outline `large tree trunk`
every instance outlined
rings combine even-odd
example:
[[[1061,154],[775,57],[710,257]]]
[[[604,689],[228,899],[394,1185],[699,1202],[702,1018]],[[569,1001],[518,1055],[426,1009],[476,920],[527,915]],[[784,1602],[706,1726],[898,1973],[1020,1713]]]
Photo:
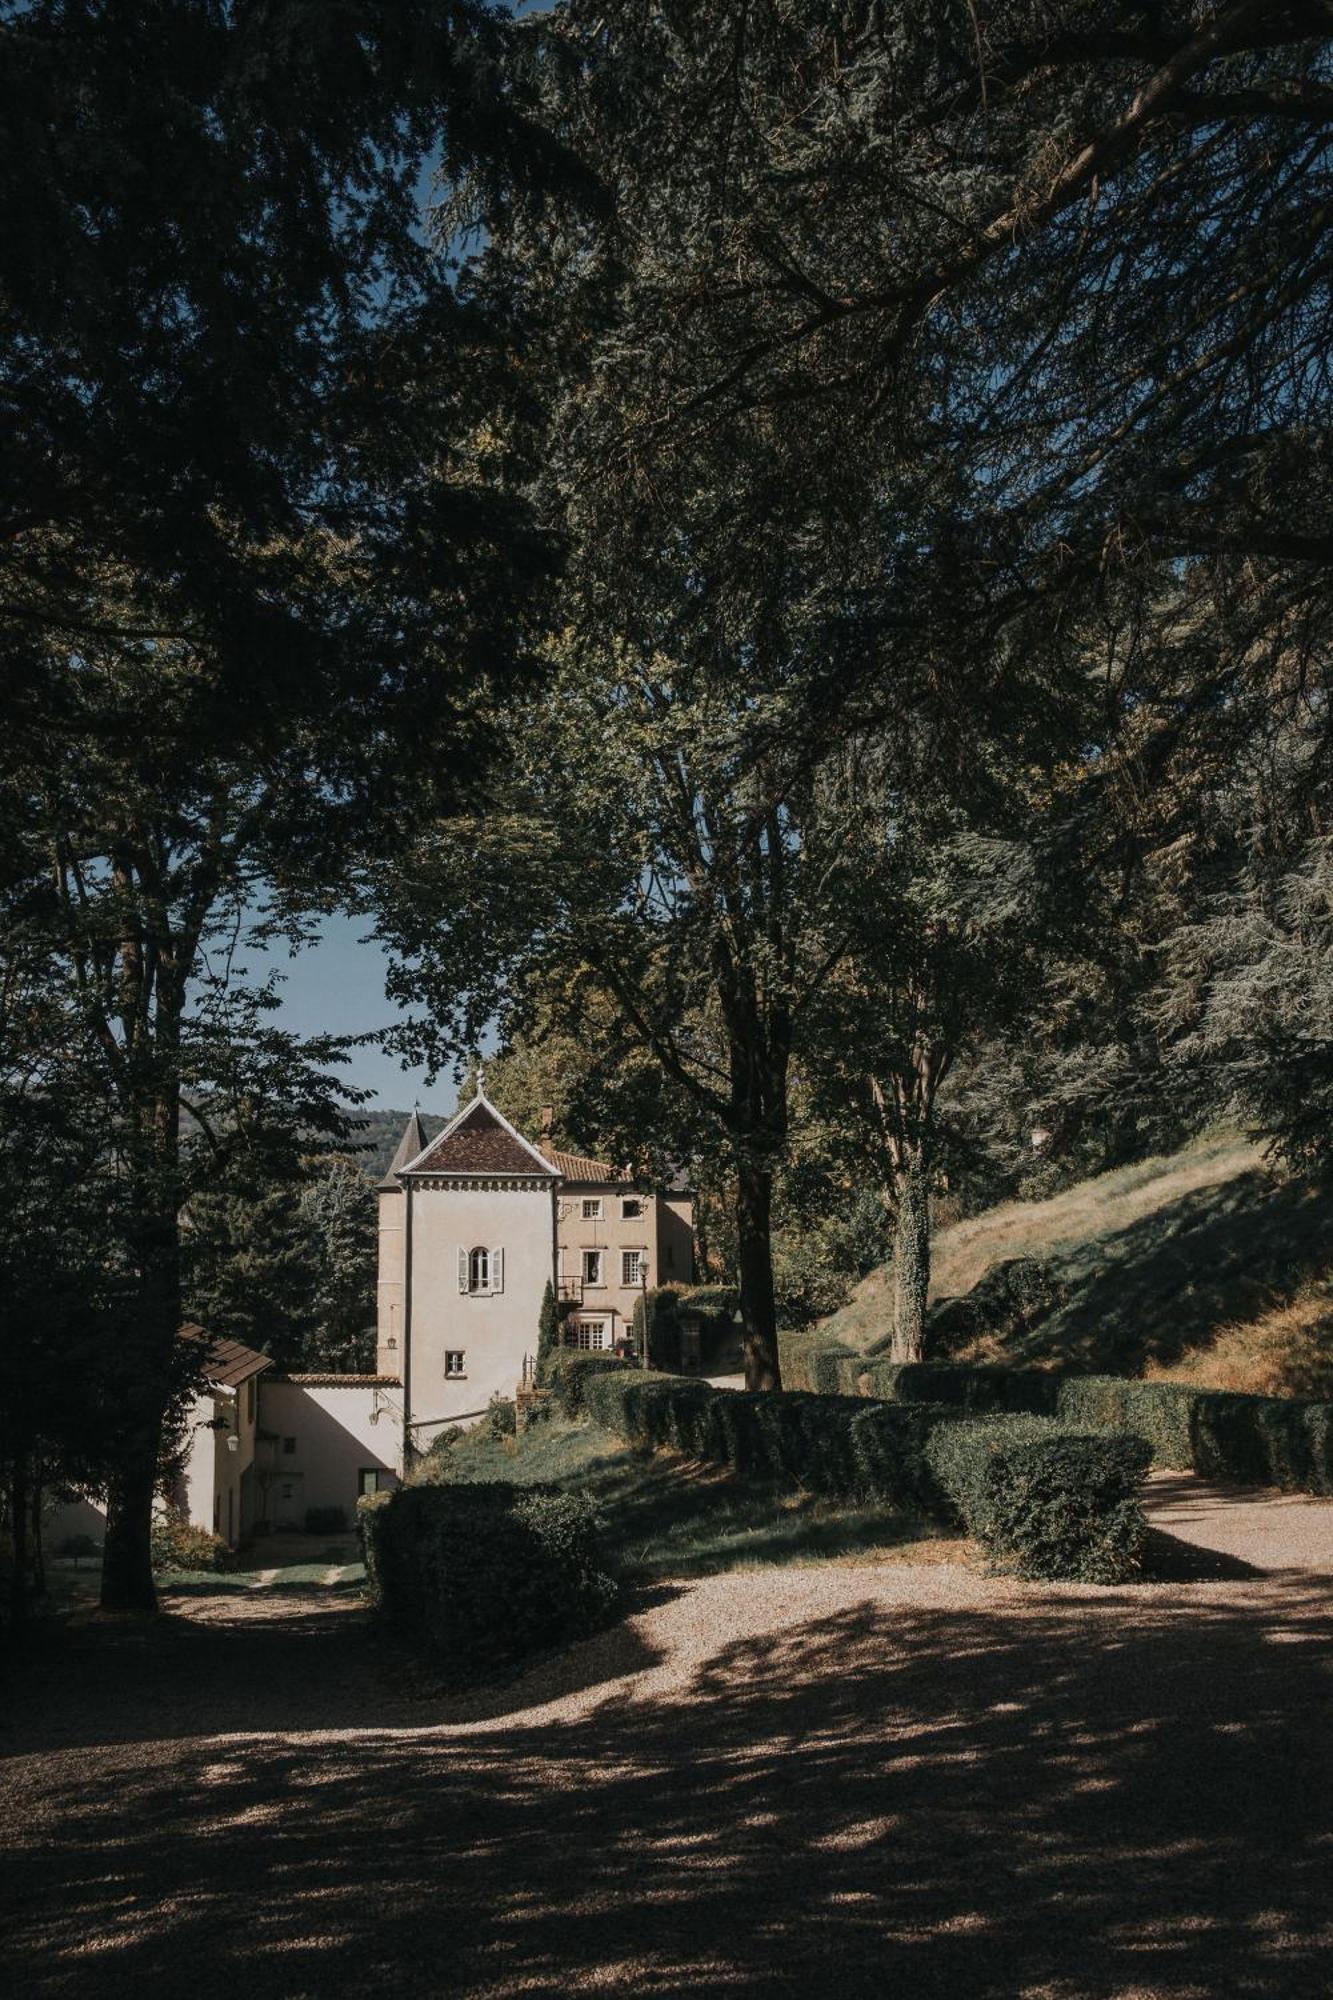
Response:
[[[178,1352],[181,1304],[179,1227],[175,1208],[144,1215],[136,1234],[134,1253],[140,1276],[136,1308],[139,1319],[125,1357],[128,1372],[127,1397],[110,1470],[101,1595],[102,1607],[115,1610],[152,1611],[157,1606],[150,1561],[153,1504],[161,1467],[167,1417],[182,1378]]]
[[[921,1155],[915,1151],[907,1157],[895,1176],[896,1214],[894,1261],[894,1322],[891,1357],[895,1363],[918,1362],[924,1358],[927,1302],[930,1273],[930,1233],[929,1178]]]
[[[108,1502],[100,1601],[104,1609],[151,1612],[157,1607],[150,1552],[152,1506],[157,1479],[160,1437],[123,1453],[108,1482]]]
[[[777,1343],[771,1243],[772,1172],[742,1158],[737,1175],[738,1259],[746,1386],[748,1390],[775,1389],[781,1386]]]
[[[28,1539],[30,1502],[29,1479],[30,1462],[26,1451],[20,1450],[12,1465],[10,1475],[10,1526],[13,1566],[11,1581],[10,1615],[16,1626],[26,1618],[30,1603],[31,1581]]]

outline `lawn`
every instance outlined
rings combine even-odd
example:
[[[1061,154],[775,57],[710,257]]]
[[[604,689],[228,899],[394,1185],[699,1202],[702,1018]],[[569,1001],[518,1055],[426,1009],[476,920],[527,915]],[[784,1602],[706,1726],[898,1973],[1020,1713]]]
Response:
[[[548,1483],[589,1494],[602,1506],[608,1550],[624,1575],[646,1578],[701,1576],[728,1570],[836,1560],[949,1560],[960,1544],[933,1524],[871,1504],[857,1504],[739,1479],[725,1469],[701,1465],[670,1452],[639,1450],[590,1425],[552,1417],[517,1438],[493,1439],[482,1423],[447,1450],[429,1458],[416,1476],[445,1483],[501,1480],[523,1485]]]

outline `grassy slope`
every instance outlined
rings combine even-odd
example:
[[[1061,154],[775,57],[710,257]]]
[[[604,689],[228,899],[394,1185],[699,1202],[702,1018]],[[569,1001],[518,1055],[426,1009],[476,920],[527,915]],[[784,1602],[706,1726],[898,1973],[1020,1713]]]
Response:
[[[1231,1135],[1204,1139],[1172,1156],[1150,1160],[1074,1186],[1047,1201],[1009,1203],[941,1231],[934,1246],[933,1297],[966,1293],[995,1264],[1013,1257],[1036,1257],[1051,1265],[1065,1291],[1064,1301],[1037,1326],[1008,1342],[980,1341],[958,1358],[1179,1375],[1220,1386],[1274,1393],[1333,1394],[1333,1205],[1317,1193],[1268,1170],[1258,1149]],[[891,1321],[890,1275],[883,1267],[866,1278],[849,1304],[822,1325],[821,1332],[863,1349],[884,1338]]]
[[[551,1418],[515,1440],[492,1440],[485,1425],[476,1426],[441,1458],[431,1461],[430,1470],[449,1480],[563,1484],[592,1496],[604,1509],[608,1544],[626,1574],[644,1578],[709,1574],[732,1569],[843,1558],[866,1562],[925,1554],[929,1561],[946,1559],[940,1532],[926,1524],[870,1506],[859,1506],[739,1482],[722,1469],[699,1465],[668,1452],[638,1452],[592,1426]]]

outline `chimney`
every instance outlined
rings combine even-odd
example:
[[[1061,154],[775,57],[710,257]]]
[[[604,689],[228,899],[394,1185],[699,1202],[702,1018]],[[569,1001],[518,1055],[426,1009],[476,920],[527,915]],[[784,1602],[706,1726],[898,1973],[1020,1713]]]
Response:
[[[554,1110],[553,1105],[544,1105],[541,1109],[541,1138],[543,1142],[549,1144],[552,1137]]]

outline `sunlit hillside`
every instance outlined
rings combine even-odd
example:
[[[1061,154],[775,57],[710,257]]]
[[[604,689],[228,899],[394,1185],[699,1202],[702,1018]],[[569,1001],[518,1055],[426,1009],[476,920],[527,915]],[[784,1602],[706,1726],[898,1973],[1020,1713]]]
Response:
[[[1220,1386],[1273,1393],[1322,1394],[1333,1391],[1333,1205],[1326,1196],[1269,1168],[1260,1150],[1231,1134],[1080,1183],[1045,1201],[1007,1203],[942,1230],[935,1241],[932,1299],[964,1295],[998,1265],[1012,1258],[1034,1258],[1047,1267],[1058,1297],[1033,1325],[1012,1335],[985,1333],[955,1352],[960,1359],[1020,1362],[1178,1375]],[[822,1324],[821,1332],[862,1349],[885,1343],[891,1319],[891,1272],[883,1266],[865,1278],[847,1306]]]

